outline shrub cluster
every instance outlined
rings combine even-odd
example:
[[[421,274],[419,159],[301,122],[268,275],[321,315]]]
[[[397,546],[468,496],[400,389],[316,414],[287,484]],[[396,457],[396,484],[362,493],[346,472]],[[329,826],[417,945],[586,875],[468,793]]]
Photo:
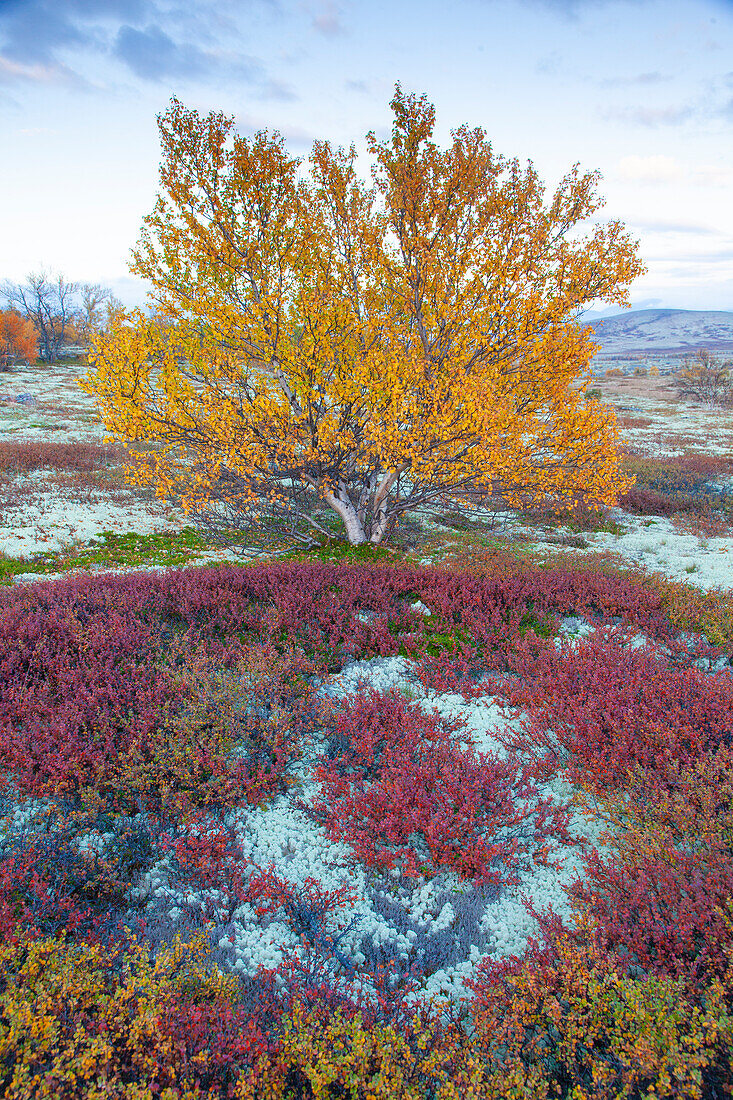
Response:
[[[720,487],[715,481],[733,475],[733,464],[728,457],[696,454],[664,459],[656,459],[646,456],[630,455],[625,460],[624,471],[636,479],[635,485],[619,498],[619,506],[634,514],[670,516],[681,513],[728,513],[733,503],[733,490]]]
[[[351,843],[357,860],[382,872],[398,867],[409,876],[434,876],[440,868],[447,868],[482,885],[513,881],[506,871],[545,851],[551,838],[567,841],[567,812],[548,799],[531,799],[537,789],[519,781],[521,766],[515,754],[504,759],[459,748],[452,738],[462,724],[459,720],[448,722],[414,710],[395,688],[383,696],[372,689],[350,698],[337,716],[325,759],[315,767],[315,778],[322,784],[323,794],[311,812],[326,825],[330,839]],[[419,863],[414,837],[418,836],[424,860]]]
[[[70,578],[3,593],[0,602],[0,767],[5,828],[0,855],[0,1082],[5,1096],[188,1100],[332,1097],[477,1098],[723,1097],[733,1090],[733,815],[733,676],[699,668],[699,658],[720,656],[721,648],[678,634],[711,622],[720,632],[709,641],[731,644],[730,617],[711,600],[679,610],[675,590],[588,570],[522,568],[497,554],[469,571],[301,562],[152,574]],[[541,934],[524,957],[485,961],[474,972],[468,1009],[410,1000],[425,973],[360,972],[336,927],[335,914],[354,903],[347,886],[330,891],[311,878],[297,887],[244,857],[228,814],[292,792],[295,763],[317,734],[323,747],[313,769],[323,792],[304,807],[367,868],[429,877],[448,869],[484,888],[511,883],[523,861],[550,859],[553,839],[565,839],[570,809],[539,797],[538,784],[560,773],[575,784],[574,802],[608,824],[604,847],[581,850],[583,872],[569,889],[575,918],[567,927],[552,913],[535,913]],[[430,716],[395,692],[358,691],[338,705],[313,699],[316,683],[348,659],[399,654],[415,658],[414,673],[427,689],[501,700],[508,714],[523,714],[501,758],[467,748],[462,723]],[[284,950],[281,964],[248,978],[220,972],[212,945],[241,905],[290,927],[298,946]],[[142,911],[130,889],[162,858],[192,903],[181,920]],[[580,645],[559,641],[559,615],[585,616],[598,630]]]

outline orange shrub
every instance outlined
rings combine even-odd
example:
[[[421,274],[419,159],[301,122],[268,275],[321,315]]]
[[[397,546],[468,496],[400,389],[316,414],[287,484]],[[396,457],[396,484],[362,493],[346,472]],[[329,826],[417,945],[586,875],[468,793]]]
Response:
[[[14,311],[0,311],[0,369],[8,369],[14,362],[35,362],[38,353],[37,344],[37,335],[33,324]]]

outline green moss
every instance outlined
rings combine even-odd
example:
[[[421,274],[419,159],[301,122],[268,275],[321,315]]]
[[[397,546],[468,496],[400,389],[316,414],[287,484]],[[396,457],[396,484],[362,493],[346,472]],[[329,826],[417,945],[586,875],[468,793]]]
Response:
[[[395,549],[384,546],[375,546],[369,543],[353,546],[347,540],[337,539],[328,541],[322,540],[318,546],[305,550],[295,550],[282,556],[282,560],[318,560],[326,562],[342,561],[360,563],[398,558],[399,554]]]
[[[523,616],[519,624],[519,633],[523,638],[530,629],[535,635],[547,638],[555,636],[557,632],[549,620],[542,620],[532,611],[528,611]]]
[[[105,566],[137,566],[142,567],[158,565],[173,567],[188,564],[201,552],[212,549],[211,544],[193,528],[187,527],[177,532],[142,535],[135,532],[117,533],[110,531],[102,532],[101,541],[86,546],[57,552],[36,554],[29,558],[11,558],[0,554],[0,583],[11,584],[15,575],[27,573],[52,574],[98,565]]]

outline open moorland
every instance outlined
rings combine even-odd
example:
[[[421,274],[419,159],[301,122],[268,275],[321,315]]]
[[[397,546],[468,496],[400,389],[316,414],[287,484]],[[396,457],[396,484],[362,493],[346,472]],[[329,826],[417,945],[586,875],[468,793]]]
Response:
[[[637,481],[614,508],[599,512],[439,511],[410,515],[390,544],[370,554],[334,546],[249,554],[212,544],[183,514],[124,482],[125,451],[106,441],[93,404],[75,383],[85,367],[71,363],[0,374],[0,1082],[9,1098],[441,1098],[727,1097],[733,1095],[733,672],[733,413],[681,402],[669,378],[595,378],[592,385],[619,412],[625,468]]]

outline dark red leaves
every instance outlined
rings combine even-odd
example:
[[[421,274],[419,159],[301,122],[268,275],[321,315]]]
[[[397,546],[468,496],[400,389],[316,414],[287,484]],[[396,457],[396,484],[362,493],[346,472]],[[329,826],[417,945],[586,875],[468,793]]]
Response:
[[[433,875],[443,867],[484,885],[510,881],[516,866],[551,837],[563,836],[568,817],[548,800],[533,798],[536,789],[523,785],[518,758],[510,755],[505,760],[461,748],[451,737],[466,725],[461,720],[447,721],[424,713],[416,706],[408,704],[395,688],[383,696],[372,689],[347,698],[336,716],[330,751],[315,767],[314,777],[323,784],[324,794],[313,807],[314,814],[326,825],[330,838],[351,844],[360,859],[383,872],[399,866],[409,876]]]

